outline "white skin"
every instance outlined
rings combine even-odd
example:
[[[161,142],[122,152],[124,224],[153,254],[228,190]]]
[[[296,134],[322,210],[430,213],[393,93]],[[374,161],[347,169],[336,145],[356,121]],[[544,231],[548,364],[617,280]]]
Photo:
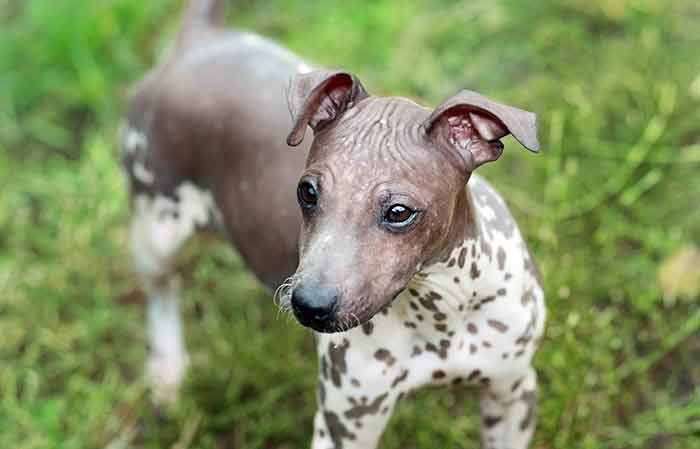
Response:
[[[179,201],[160,195],[153,196],[142,194],[134,196],[132,224],[131,228],[132,250],[135,269],[140,278],[148,299],[147,316],[147,327],[150,351],[146,368],[147,380],[151,386],[153,402],[159,405],[170,405],[176,402],[180,385],[185,375],[189,359],[184,343],[179,302],[179,280],[173,268],[174,259],[182,247],[198,228],[208,225],[211,218],[217,216],[210,193],[202,190],[190,183],[183,183],[174,191]]]
[[[425,385],[458,383],[477,386],[481,389],[482,446],[489,449],[526,449],[534,431],[537,383],[531,361],[544,328],[545,314],[543,291],[534,273],[527,249],[517,228],[485,230],[496,213],[490,206],[494,200],[503,202],[484,181],[473,176],[470,185],[481,230],[480,235],[457,246],[449,260],[423,268],[386,312],[375,315],[369,324],[338,334],[318,334],[318,349],[320,369],[319,408],[315,416],[312,449],[337,449],[372,448],[376,446],[398,398]]]

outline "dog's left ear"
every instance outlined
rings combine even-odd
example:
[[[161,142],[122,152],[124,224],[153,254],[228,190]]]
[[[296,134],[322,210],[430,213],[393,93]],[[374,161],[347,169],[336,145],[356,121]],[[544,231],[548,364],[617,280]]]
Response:
[[[344,112],[352,107],[358,102],[367,97],[367,93],[357,77],[349,72],[341,71],[314,71],[304,74],[299,74],[292,78],[287,94],[288,104],[293,122],[293,127],[287,139],[288,146],[297,146],[303,140],[307,124],[316,132],[329,123],[333,121]]]
[[[500,139],[510,134],[523,146],[534,153],[539,151],[539,143],[537,137],[537,129],[536,114],[495,102],[473,91],[463,90],[436,108],[423,125],[429,137],[439,144],[448,146],[461,154],[467,166],[467,170],[472,171],[482,164],[498,159],[504,149]]]

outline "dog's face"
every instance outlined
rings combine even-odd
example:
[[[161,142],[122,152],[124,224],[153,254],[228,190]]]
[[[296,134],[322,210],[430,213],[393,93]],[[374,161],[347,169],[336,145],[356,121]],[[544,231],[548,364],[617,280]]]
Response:
[[[296,193],[303,217],[300,239],[300,262],[292,281],[291,306],[300,323],[322,332],[343,331],[367,321],[395,298],[422,267],[437,260],[464,226],[466,199],[464,186],[476,166],[499,157],[503,147],[498,139],[510,133],[504,120],[483,107],[508,108],[498,112],[515,113],[521,120],[528,119],[534,133],[534,115],[494,103],[476,94],[462,93],[462,97],[472,96],[470,104],[450,99],[433,113],[407,100],[396,98],[371,98],[352,75],[341,72],[313,72],[294,79],[290,91],[290,106],[295,124],[287,142],[294,146],[301,141],[307,124],[315,130],[315,137]],[[536,139],[527,142],[536,149]]]

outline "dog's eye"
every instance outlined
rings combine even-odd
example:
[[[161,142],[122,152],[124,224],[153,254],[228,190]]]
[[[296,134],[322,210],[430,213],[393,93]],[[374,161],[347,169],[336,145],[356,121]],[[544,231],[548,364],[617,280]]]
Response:
[[[402,204],[393,204],[384,212],[384,219],[385,223],[392,227],[399,228],[411,224],[416,215],[416,211]]]
[[[310,209],[316,206],[318,202],[318,193],[316,189],[312,183],[308,181],[302,181],[298,186],[297,191],[297,195],[300,206],[305,209]]]

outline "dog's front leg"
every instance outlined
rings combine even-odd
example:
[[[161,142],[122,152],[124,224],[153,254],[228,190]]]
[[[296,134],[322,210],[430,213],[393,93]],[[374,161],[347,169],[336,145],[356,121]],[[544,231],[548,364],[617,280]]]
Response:
[[[388,357],[382,360],[382,349],[373,352],[367,345],[350,338],[332,339],[321,335],[318,342],[319,364],[318,409],[315,416],[312,449],[375,449],[398,399],[406,392],[404,387],[408,372]]]
[[[529,367],[521,376],[511,376],[501,379],[493,379],[490,385],[482,390],[480,404],[482,423],[482,445],[484,449],[527,449],[535,428],[537,407],[537,383],[536,374],[533,368]]]

